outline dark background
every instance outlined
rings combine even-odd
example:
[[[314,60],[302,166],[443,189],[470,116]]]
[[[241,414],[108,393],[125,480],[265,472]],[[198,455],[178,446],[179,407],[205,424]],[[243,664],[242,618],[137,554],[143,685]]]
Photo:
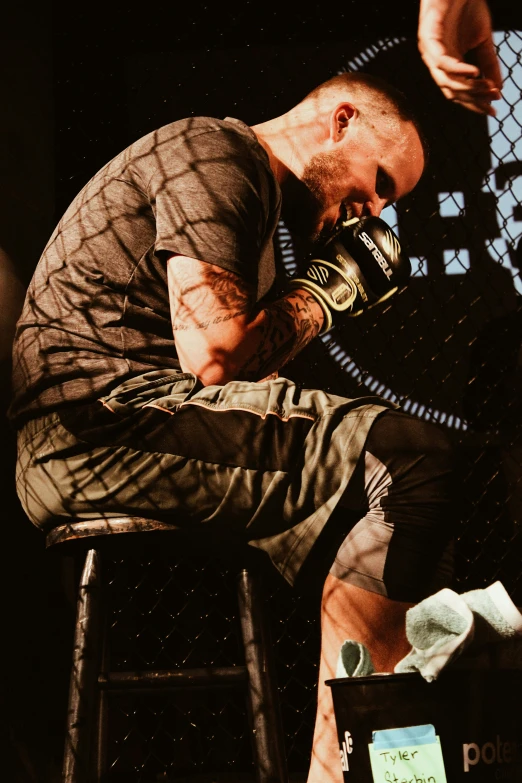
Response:
[[[286,111],[320,81],[357,63],[395,83],[412,97],[423,119],[431,148],[431,163],[422,183],[398,208],[399,233],[412,258],[424,261],[408,288],[386,307],[335,330],[330,342],[317,341],[287,369],[297,381],[350,396],[376,390],[398,401],[416,415],[437,420],[447,428],[461,454],[461,532],[458,544],[457,588],[470,589],[501,579],[513,598],[522,606],[520,508],[520,339],[522,328],[520,301],[511,273],[488,251],[487,242],[500,236],[502,227],[493,192],[482,185],[492,167],[520,200],[520,160],[505,170],[491,157],[487,121],[446,101],[432,82],[416,49],[417,2],[344,2],[340,4],[256,3],[235,1],[224,4],[158,2],[135,7],[112,2],[78,5],[54,3],[10,9],[0,50],[0,214],[2,362],[2,406],[8,403],[9,339],[21,298],[45,244],[65,207],[97,169],[133,140],[162,124],[190,115],[235,116],[252,125]],[[2,704],[1,715],[9,748],[4,755],[12,768],[7,781],[55,781],[59,765],[73,610],[70,573],[45,553],[42,539],[23,514],[14,491],[14,437],[5,419],[2,426],[5,458],[2,480],[2,519],[4,523]],[[521,13],[517,3],[491,2],[496,31],[522,30]],[[444,251],[465,247],[469,255],[469,268],[456,275],[446,275]],[[452,218],[440,215],[439,193],[463,193],[466,208]],[[280,643],[280,654],[314,659],[317,640],[299,642],[299,653]],[[314,663],[300,673],[304,688],[314,691]],[[510,246],[512,266],[521,268],[519,232]],[[305,724],[301,741],[301,758],[306,755],[311,730]],[[364,62],[359,57],[380,42],[382,52]],[[279,611],[295,611],[286,593]],[[513,115],[521,123],[521,108],[513,103]],[[522,222],[519,204],[511,218]]]

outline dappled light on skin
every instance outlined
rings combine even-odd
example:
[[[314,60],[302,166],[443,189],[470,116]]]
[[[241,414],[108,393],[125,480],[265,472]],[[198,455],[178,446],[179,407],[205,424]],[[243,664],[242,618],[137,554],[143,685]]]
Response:
[[[304,291],[297,291],[266,306],[255,306],[253,290],[235,274],[191,258],[172,256],[168,262],[168,276],[173,326],[178,356],[184,370],[195,374],[204,385],[220,384],[235,380],[259,381],[276,372],[289,361],[312,339],[317,335],[323,320],[323,312],[316,300]]]
[[[413,604],[394,601],[346,583],[329,574],[324,584],[321,612],[321,652],[318,685],[318,707],[315,726],[310,771],[306,783],[342,783],[343,778],[339,756],[339,744],[330,686],[325,685],[326,680],[335,678],[337,660],[344,640],[358,641],[368,649],[376,672],[392,672],[396,663],[408,653],[411,648],[406,639],[405,626],[406,611]]]

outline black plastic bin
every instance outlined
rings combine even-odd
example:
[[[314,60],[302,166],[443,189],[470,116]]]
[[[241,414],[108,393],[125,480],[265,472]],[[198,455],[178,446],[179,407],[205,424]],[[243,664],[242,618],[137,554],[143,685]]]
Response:
[[[327,680],[327,684],[331,687],[340,748],[340,759],[345,783],[473,783],[522,782],[522,670],[459,670],[442,671],[434,682],[427,682],[419,673],[387,674]]]

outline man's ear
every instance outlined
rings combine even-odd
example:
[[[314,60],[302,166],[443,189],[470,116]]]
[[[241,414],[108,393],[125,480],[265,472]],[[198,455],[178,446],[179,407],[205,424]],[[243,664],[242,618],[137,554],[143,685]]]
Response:
[[[356,109],[354,105],[348,102],[343,102],[336,106],[331,115],[330,135],[332,141],[339,141],[343,139],[350,122],[356,116]]]

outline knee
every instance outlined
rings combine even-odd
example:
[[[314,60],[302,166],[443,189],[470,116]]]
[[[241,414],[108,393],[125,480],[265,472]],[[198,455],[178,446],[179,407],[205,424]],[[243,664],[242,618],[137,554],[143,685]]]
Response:
[[[454,445],[448,434],[441,426],[434,423],[419,420],[415,420],[414,432],[416,433],[417,443],[418,449],[424,454],[427,459],[432,461],[436,464],[452,469],[455,465],[455,452]]]
[[[431,422],[418,419],[401,411],[389,411],[377,420],[369,435],[366,448],[373,453],[378,452],[378,456],[387,464],[400,457],[406,458],[408,462],[421,459],[426,464],[432,465],[434,469],[443,469],[451,472],[455,466],[455,450],[454,445],[448,434],[441,425]]]

